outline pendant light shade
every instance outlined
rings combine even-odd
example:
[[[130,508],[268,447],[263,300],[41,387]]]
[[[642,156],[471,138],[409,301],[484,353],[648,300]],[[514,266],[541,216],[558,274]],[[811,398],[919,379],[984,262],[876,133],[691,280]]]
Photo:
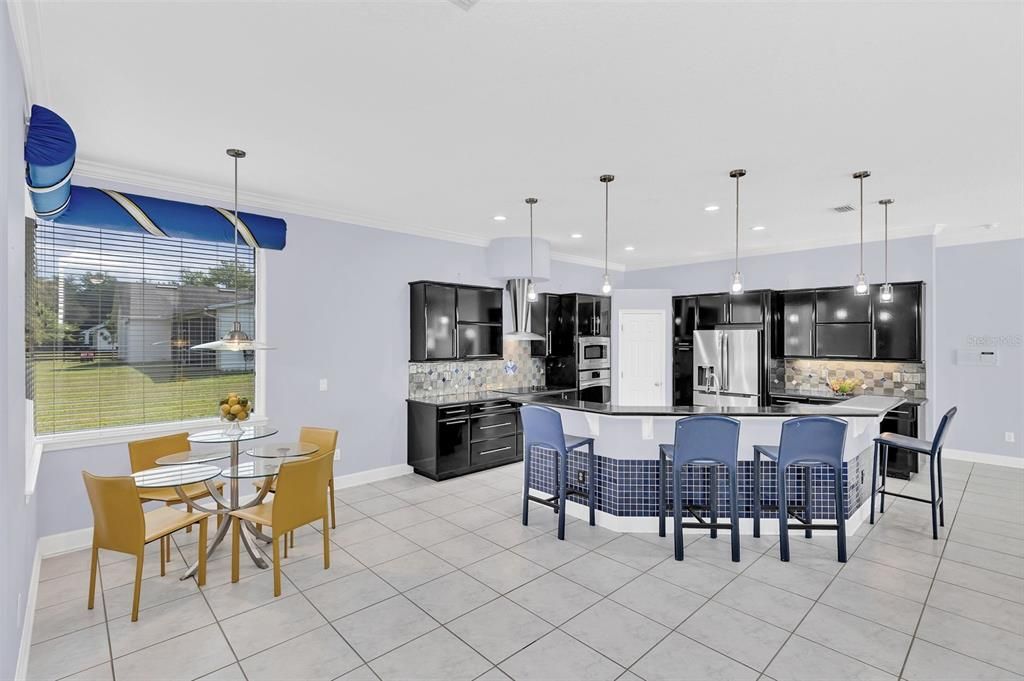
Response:
[[[234,208],[233,212],[234,250],[234,318],[232,330],[218,340],[193,346],[193,350],[203,349],[234,352],[245,351],[266,350],[272,348],[254,340],[247,334],[242,329],[239,317],[238,280],[239,265],[238,254],[238,159],[247,157],[244,150],[229,148],[225,152],[234,161]]]
[[[530,219],[530,278],[527,289],[527,300],[532,303],[537,301],[538,298],[534,283],[534,255],[533,220],[533,206],[540,201],[536,198],[531,197],[525,199],[525,203],[529,205]]]
[[[867,295],[870,289],[864,269],[864,260],[863,256],[864,244],[863,217],[864,212],[863,203],[863,181],[871,175],[870,171],[864,170],[853,173],[853,178],[858,180],[859,184],[860,198],[859,214],[860,216],[860,268],[855,282],[854,291],[855,295]]]
[[[736,189],[735,220],[735,267],[729,291],[733,294],[739,294],[743,292],[743,281],[738,262],[739,250],[739,192],[740,178],[745,176],[747,170],[741,169],[735,169],[729,172],[729,177],[735,179]]]
[[[893,286],[889,283],[888,272],[888,206],[894,202],[893,198],[879,200],[879,204],[883,206],[884,220],[884,282],[880,288],[879,302],[883,303],[891,303],[893,300]]]
[[[604,174],[598,179],[605,185],[605,264],[603,280],[601,290],[603,294],[607,295],[611,293],[612,287],[608,271],[608,251],[609,229],[609,184],[615,179],[614,175],[608,174]]]

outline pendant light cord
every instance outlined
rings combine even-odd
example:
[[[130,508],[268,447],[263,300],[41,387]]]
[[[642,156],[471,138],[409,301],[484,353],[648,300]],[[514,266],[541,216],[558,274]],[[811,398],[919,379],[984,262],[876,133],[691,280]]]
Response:
[[[739,272],[738,262],[739,244],[738,245],[739,237],[739,192],[740,176],[736,175],[736,189],[735,226],[735,271]]]
[[[888,203],[883,203],[884,211],[884,277],[885,283],[888,283],[888,223]]]
[[[238,268],[239,270],[238,257],[238,157],[234,157],[234,205],[233,220],[234,242],[234,289],[235,325],[239,325]]]
[[[605,181],[605,186],[605,258],[604,275],[607,279],[608,273],[608,257],[609,231],[608,227],[609,207],[609,182]]]
[[[864,273],[863,257],[864,239],[863,216],[863,182],[864,178],[862,175],[859,179],[860,195],[860,253],[860,274]]]
[[[534,276],[534,254],[533,209],[533,202],[529,202],[530,218],[530,282],[532,283]]]

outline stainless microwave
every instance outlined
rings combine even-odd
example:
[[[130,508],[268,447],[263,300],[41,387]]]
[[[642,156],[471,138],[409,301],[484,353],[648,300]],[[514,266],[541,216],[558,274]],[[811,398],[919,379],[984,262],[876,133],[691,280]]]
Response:
[[[603,369],[610,368],[610,339],[606,337],[578,337],[578,370]]]

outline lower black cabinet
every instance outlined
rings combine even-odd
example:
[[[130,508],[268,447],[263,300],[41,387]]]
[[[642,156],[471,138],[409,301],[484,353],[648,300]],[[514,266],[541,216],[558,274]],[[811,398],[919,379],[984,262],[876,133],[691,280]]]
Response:
[[[408,416],[407,462],[415,472],[435,480],[445,479],[521,460],[520,434],[521,430],[518,406],[504,400],[496,400],[439,405],[410,399],[407,406]]]

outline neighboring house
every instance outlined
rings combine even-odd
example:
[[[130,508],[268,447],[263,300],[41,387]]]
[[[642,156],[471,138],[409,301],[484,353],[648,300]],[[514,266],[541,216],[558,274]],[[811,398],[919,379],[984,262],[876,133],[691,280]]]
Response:
[[[80,331],[82,346],[98,351],[108,351],[115,350],[116,346],[113,341],[111,333],[107,328],[106,324],[99,324]]]
[[[232,293],[208,287],[179,286],[137,282],[119,282],[115,295],[115,313],[118,320],[117,339],[117,355],[120,360],[134,364],[161,362],[184,366],[214,366],[226,372],[252,369],[251,358],[244,353],[225,351],[191,350],[191,346],[213,341],[231,331],[235,317],[235,305]],[[238,318],[247,333],[253,333],[254,310],[252,299],[238,301]]]

